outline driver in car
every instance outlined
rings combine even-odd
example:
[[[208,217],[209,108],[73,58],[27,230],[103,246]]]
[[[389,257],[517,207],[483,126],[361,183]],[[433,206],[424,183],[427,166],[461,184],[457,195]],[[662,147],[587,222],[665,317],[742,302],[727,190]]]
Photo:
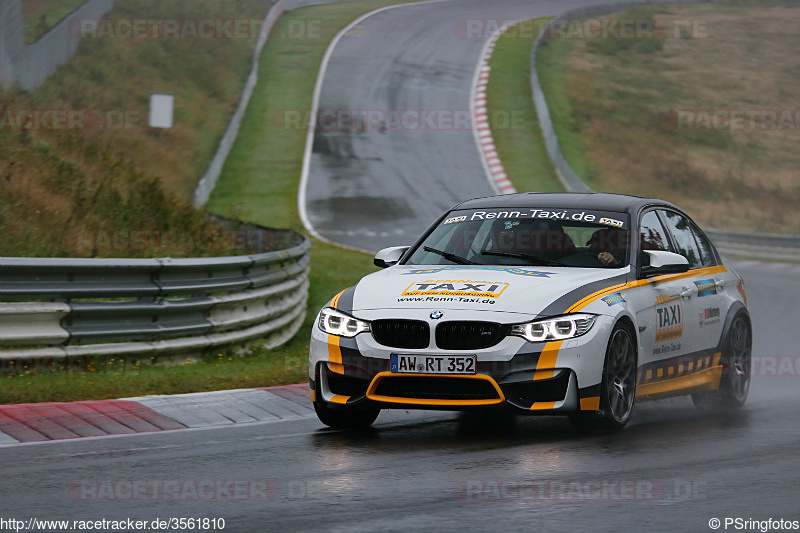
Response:
[[[590,250],[597,253],[597,258],[602,266],[611,268],[620,266],[625,263],[625,255],[627,248],[627,231],[617,228],[605,228],[594,233],[587,244]]]

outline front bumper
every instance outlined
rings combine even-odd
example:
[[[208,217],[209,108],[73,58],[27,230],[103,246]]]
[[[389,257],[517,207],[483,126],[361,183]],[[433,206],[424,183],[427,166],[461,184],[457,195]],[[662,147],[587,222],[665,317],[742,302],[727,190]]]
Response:
[[[311,337],[309,373],[313,398],[317,396],[332,406],[353,407],[370,404],[386,408],[464,410],[506,406],[531,414],[563,414],[580,410],[595,411],[600,408],[600,385],[607,341],[614,320],[600,315],[590,333],[564,342],[530,343],[519,337],[508,337],[492,348],[472,351],[478,357],[477,373],[468,375],[450,374],[412,374],[390,372],[390,357],[392,353],[411,353],[435,355],[452,355],[454,351],[443,351],[432,346],[419,350],[404,350],[381,346],[367,331],[352,339],[326,335],[315,327]]]
[[[355,407],[369,403],[385,408],[463,410],[506,405],[527,412],[566,412],[578,410],[580,404],[575,373],[568,369],[558,370],[553,378],[537,381],[526,381],[499,383],[488,374],[462,375],[400,374],[389,371],[380,372],[371,379],[346,375],[332,372],[326,363],[321,363],[317,381],[312,381],[312,390],[328,403],[350,407]]]

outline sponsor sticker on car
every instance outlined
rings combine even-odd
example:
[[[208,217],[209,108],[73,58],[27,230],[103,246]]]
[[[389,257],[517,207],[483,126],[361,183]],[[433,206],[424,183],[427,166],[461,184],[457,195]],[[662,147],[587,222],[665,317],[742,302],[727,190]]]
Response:
[[[706,308],[700,311],[699,318],[699,324],[700,328],[720,323],[721,317],[720,307],[709,307],[711,308]]]
[[[621,228],[624,227],[624,222],[621,221],[616,219],[604,217],[605,218],[600,218],[598,222],[601,224],[617,227]]]
[[[679,338],[683,336],[682,317],[683,313],[682,302],[679,296],[660,295],[656,301],[656,342],[662,342]]]
[[[459,296],[470,297],[499,298],[509,285],[508,283],[464,280],[428,280],[423,282],[417,282],[413,283],[403,292],[401,296]]]
[[[717,295],[717,289],[715,280],[711,279],[707,279],[694,282],[697,287],[698,291],[698,296],[701,297],[713,295]]]
[[[609,307],[616,304],[620,304],[625,303],[625,299],[623,297],[620,293],[614,293],[614,294],[601,298]]]

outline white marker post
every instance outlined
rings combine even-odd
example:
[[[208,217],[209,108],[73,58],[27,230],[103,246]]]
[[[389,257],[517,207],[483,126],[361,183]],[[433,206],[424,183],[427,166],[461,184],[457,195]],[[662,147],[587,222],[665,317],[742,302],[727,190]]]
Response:
[[[163,130],[173,128],[174,104],[174,95],[162,93],[151,93],[150,104],[149,124],[150,128],[159,128],[159,140],[163,140]]]

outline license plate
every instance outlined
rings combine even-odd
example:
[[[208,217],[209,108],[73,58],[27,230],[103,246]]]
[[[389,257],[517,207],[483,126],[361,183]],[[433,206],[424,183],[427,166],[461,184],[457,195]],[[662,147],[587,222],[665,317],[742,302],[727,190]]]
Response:
[[[475,355],[459,356],[439,356],[425,355],[391,354],[391,371],[397,373],[454,374],[475,374],[477,371],[477,359]]]

